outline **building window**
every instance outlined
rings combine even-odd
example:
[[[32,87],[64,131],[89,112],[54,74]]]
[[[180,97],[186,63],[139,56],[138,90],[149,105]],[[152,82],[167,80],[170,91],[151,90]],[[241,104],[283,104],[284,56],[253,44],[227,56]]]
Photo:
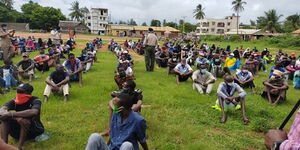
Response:
[[[106,19],[106,17],[103,17],[104,22]]]
[[[217,34],[223,34],[224,33],[224,29],[218,29],[217,32]]]
[[[101,22],[100,24],[100,28],[102,26]]]
[[[209,27],[209,22],[203,22],[202,25],[202,27]]]
[[[213,27],[215,24],[215,22],[212,22]]]
[[[229,26],[232,24],[229,22],[226,24]]]
[[[101,15],[103,15],[103,10],[101,10]]]
[[[227,32],[230,32],[230,29],[227,29]]]
[[[102,17],[100,17],[100,20],[102,20]]]
[[[88,15],[88,19],[91,19],[90,15],[89,17]]]
[[[217,27],[225,27],[225,23],[221,22],[220,21],[217,25]]]
[[[215,29],[211,29],[211,32],[215,32]]]
[[[91,26],[91,23],[88,23],[88,26]]]

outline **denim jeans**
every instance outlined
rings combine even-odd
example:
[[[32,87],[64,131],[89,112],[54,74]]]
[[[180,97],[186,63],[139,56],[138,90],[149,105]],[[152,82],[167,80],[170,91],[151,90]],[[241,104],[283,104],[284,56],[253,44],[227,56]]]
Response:
[[[17,85],[17,81],[10,72],[9,74],[6,74],[3,78],[5,82],[5,88],[9,89]]]
[[[5,85],[5,81],[1,76],[0,79],[0,87],[3,87],[4,89]]]
[[[93,133],[89,138],[85,150],[109,150],[109,147],[105,142],[103,138],[100,134],[96,133]],[[133,146],[132,143],[128,142],[125,142],[121,145],[120,150],[133,150]]]

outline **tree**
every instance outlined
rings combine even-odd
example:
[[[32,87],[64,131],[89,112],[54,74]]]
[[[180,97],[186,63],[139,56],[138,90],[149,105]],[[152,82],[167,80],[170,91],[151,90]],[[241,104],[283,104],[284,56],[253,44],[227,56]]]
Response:
[[[194,11],[194,17],[199,20],[202,19],[204,19],[205,16],[204,9],[201,4],[198,4],[198,5]]]
[[[66,18],[61,12],[59,9],[56,9],[52,7],[39,7],[35,9],[34,9],[30,18],[31,22],[30,23],[31,27],[35,29],[48,29],[54,26],[58,26],[59,20],[66,20]]]
[[[266,12],[264,12],[265,14],[265,16],[258,17],[257,19],[257,23],[258,27],[264,30],[264,31],[268,31],[272,33],[276,32],[280,32],[282,31],[281,26],[279,20],[282,16],[283,15],[278,15],[276,11],[277,10],[271,9],[273,10],[270,10]]]
[[[173,27],[173,28],[177,28],[178,27],[177,23],[173,22],[168,22],[164,25],[166,26]]]
[[[0,22],[14,22],[15,18],[14,17],[11,13],[11,12],[7,7],[0,5],[0,15],[1,13],[0,18]]]
[[[141,24],[143,25],[141,26],[147,26],[147,23],[145,22]]]
[[[137,25],[136,20],[135,22],[133,18],[131,18],[129,22],[128,20],[128,25],[131,25],[136,26]]]
[[[166,19],[164,19],[163,22],[163,27],[165,27],[167,22],[166,23]]]
[[[83,14],[88,13],[89,13],[89,9],[86,7],[82,7],[84,8],[80,8],[80,10]]]
[[[291,15],[287,17],[284,23],[283,29],[284,27],[285,32],[292,32],[298,29],[299,27],[300,29],[300,15],[297,14]]]
[[[151,26],[160,27],[161,27],[161,22],[158,20],[154,20],[154,18],[151,22]]]
[[[0,0],[0,4],[4,5],[7,9],[12,10],[13,9],[13,5],[14,1],[12,0]]]
[[[82,12],[82,9],[80,9],[79,4],[79,2],[78,1],[74,1],[73,3],[72,1],[71,8],[69,9],[71,12],[69,15],[73,21],[75,18],[75,20],[80,21],[83,16],[84,16]]]
[[[237,14],[237,34],[240,34],[238,33],[239,25],[239,13],[243,11],[244,10],[244,6],[242,6],[247,4],[247,3],[241,0],[234,0],[232,3],[233,7],[232,8]]]
[[[256,22],[254,20],[250,20],[250,25],[252,26],[256,26]]]
[[[43,7],[41,6],[37,3],[34,3],[34,2],[30,0],[28,3],[22,5],[21,8],[21,9],[23,13],[23,17],[24,15],[23,21],[26,22],[31,23],[31,20],[30,19],[32,15],[32,12],[36,9],[40,7]]]
[[[178,29],[182,31],[183,33],[183,25],[184,27],[184,32],[188,33],[193,32],[196,30],[197,26],[197,25],[192,24],[188,22],[185,22],[185,23],[178,26]]]

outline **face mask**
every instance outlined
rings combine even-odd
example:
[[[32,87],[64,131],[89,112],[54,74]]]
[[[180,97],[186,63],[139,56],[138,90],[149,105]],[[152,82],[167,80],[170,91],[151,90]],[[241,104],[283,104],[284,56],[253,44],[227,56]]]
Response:
[[[29,101],[30,98],[32,98],[32,95],[27,94],[23,94],[17,93],[16,95],[15,104],[16,104],[20,105],[25,103]]]
[[[206,69],[202,69],[199,71],[203,74],[207,72],[207,70]]]
[[[232,57],[234,56],[229,56],[230,59],[234,58]]]
[[[227,83],[228,86],[233,86],[234,84],[234,82],[230,82],[232,83]]]
[[[247,73],[247,70],[242,70],[242,73]]]
[[[7,32],[5,31],[7,31],[7,27],[3,27],[3,29],[2,27],[3,31]]]
[[[175,58],[171,59],[175,62],[177,59]]]

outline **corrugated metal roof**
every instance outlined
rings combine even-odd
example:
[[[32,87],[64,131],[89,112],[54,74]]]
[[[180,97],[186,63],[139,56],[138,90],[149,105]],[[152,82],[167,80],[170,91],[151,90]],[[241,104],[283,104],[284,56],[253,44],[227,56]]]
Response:
[[[252,35],[262,30],[259,29],[258,30],[256,29],[239,29],[238,32],[239,34],[244,35]],[[234,30],[229,31],[231,32],[226,32],[226,34],[231,35],[237,34],[237,30],[236,29]]]
[[[118,30],[129,30],[144,31],[148,31],[148,30],[150,27],[153,28],[154,31],[159,32],[167,32],[165,31],[172,32],[180,32],[180,31],[174,28],[168,26],[164,27],[155,27],[149,26],[151,27],[145,26],[137,26],[121,25],[117,25],[111,24],[109,25],[111,29]]]

